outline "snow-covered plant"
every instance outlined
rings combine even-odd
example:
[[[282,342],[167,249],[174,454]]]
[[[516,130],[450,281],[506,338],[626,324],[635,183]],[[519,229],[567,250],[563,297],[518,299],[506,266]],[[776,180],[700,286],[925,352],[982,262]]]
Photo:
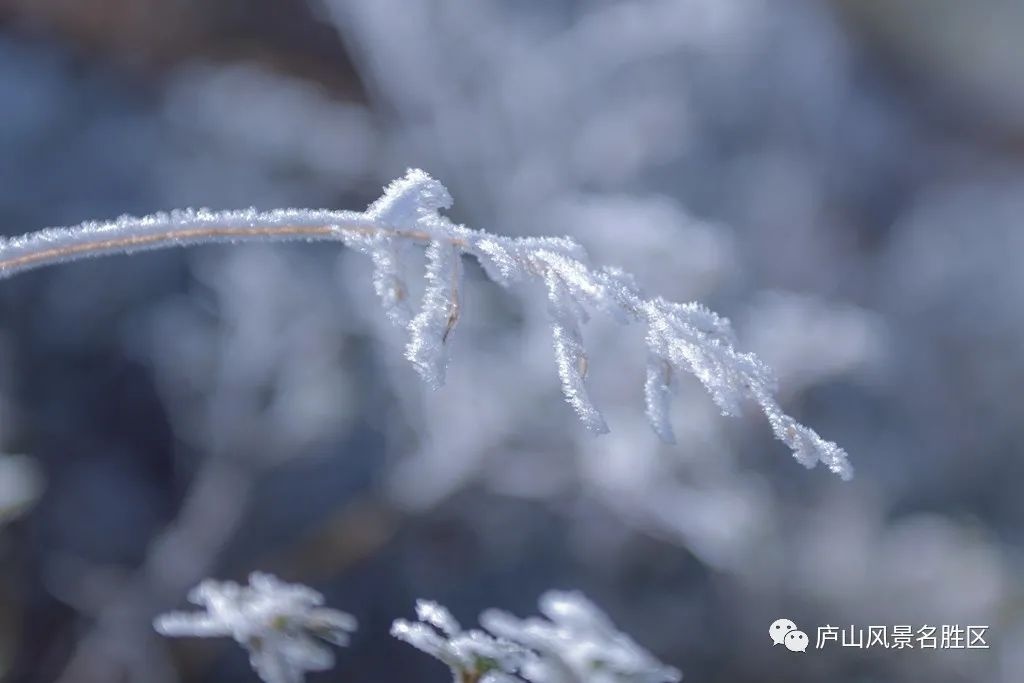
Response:
[[[605,420],[587,393],[589,363],[581,332],[591,312],[606,312],[624,323],[635,322],[645,327],[648,359],[645,388],[647,418],[662,440],[673,440],[668,406],[679,375],[696,375],[724,414],[738,414],[744,400],[753,400],[766,415],[776,437],[786,444],[799,462],[809,468],[820,462],[846,480],[853,475],[844,450],[784,413],[775,398],[774,380],[769,370],[755,355],[738,351],[729,321],[696,303],[681,304],[645,295],[627,272],[591,264],[583,247],[566,238],[509,238],[455,224],[439,212],[453,203],[446,188],[422,170],[412,170],[391,185],[365,212],[285,209],[267,212],[188,210],[45,230],[0,242],[0,278],[45,265],[96,255],[131,252],[168,246],[251,240],[308,240],[339,241],[372,257],[374,287],[390,320],[409,329],[405,356],[430,386],[443,385],[450,338],[460,318],[462,294],[462,255],[474,256],[491,279],[505,286],[518,283],[540,285],[546,293],[558,372],[564,395],[585,426],[595,434],[607,431]],[[407,245],[426,244],[426,288],[417,314],[409,312]]]
[[[344,612],[323,607],[324,599],[320,593],[302,585],[285,583],[268,574],[256,572],[249,576],[249,585],[245,586],[232,582],[204,581],[189,594],[189,602],[205,607],[205,612],[172,612],[158,617],[153,623],[157,631],[165,636],[231,637],[248,650],[252,667],[266,683],[302,683],[306,671],[324,671],[334,666],[334,654],[317,639],[343,647],[349,643],[349,634],[356,629],[356,618]]]
[[[455,683],[473,683],[485,678],[490,681],[525,680],[531,683],[675,683],[682,677],[679,671],[660,662],[630,638],[617,630],[606,615],[579,592],[549,591],[539,601],[540,610],[547,619],[533,618],[521,620],[504,612],[490,609],[480,617],[487,632],[476,630],[464,631],[445,608],[431,602],[419,601],[416,608],[420,623],[395,620],[391,634],[444,661],[453,672]]]
[[[512,680],[512,676],[523,667],[530,654],[529,650],[513,642],[498,638],[479,630],[464,631],[448,610],[435,602],[419,600],[415,606],[419,622],[412,622],[402,619],[394,620],[391,630],[392,635],[437,658],[450,668],[455,683],[496,683]]]

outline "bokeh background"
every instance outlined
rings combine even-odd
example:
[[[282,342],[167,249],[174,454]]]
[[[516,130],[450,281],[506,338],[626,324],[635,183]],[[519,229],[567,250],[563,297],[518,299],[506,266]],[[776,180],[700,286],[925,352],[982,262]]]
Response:
[[[1024,6],[1016,0],[474,0],[0,0],[0,231],[11,236],[47,226],[187,206],[361,208],[410,165],[422,167],[446,183],[457,201],[451,216],[469,225],[514,235],[569,234],[599,262],[632,270],[648,290],[678,300],[700,299],[734,321],[743,347],[760,353],[777,370],[784,407],[850,452],[858,477],[848,485],[794,463],[759,415],[724,419],[694,380],[684,385],[674,413],[678,445],[660,445],[642,416],[640,332],[597,318],[586,329],[594,394],[613,431],[596,440],[586,434],[560,396],[543,304],[533,293],[501,290],[470,265],[467,308],[455,336],[448,386],[433,393],[418,383],[374,298],[364,257],[326,245],[211,247],[103,259],[29,273],[0,284],[0,453],[0,664],[5,681],[254,682],[243,651],[227,641],[162,641],[148,627],[154,613],[182,605],[187,588],[204,576],[240,579],[255,568],[312,585],[359,618],[362,628],[333,671],[309,677],[315,681],[445,681],[445,667],[387,636],[391,618],[410,615],[416,596],[440,600],[468,625],[485,606],[529,614],[546,588],[580,588],[606,609],[620,627],[694,681],[1024,681],[1024,160]],[[989,650],[903,651],[830,648],[797,655],[771,647],[767,625],[781,616],[811,632],[819,625],[988,624]]]

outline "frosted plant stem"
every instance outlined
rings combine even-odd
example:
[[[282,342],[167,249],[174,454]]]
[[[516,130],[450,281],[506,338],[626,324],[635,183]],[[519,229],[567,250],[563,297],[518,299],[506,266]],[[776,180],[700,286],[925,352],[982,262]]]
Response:
[[[800,463],[809,468],[820,462],[845,480],[853,476],[844,450],[784,413],[775,399],[775,381],[770,370],[755,355],[737,351],[730,322],[696,303],[682,304],[644,295],[628,272],[592,265],[584,249],[568,238],[512,238],[456,225],[439,212],[453,204],[446,187],[422,171],[413,169],[390,185],[365,212],[289,209],[259,212],[254,209],[236,211],[182,210],[140,218],[124,217],[108,222],[90,222],[68,228],[52,228],[0,242],[0,279],[34,268],[100,255],[208,243],[254,241],[338,241],[372,257],[374,286],[389,319],[409,330],[406,356],[429,385],[436,388],[444,383],[450,336],[459,317],[462,255],[474,256],[491,279],[505,287],[514,283],[539,283],[546,289],[555,357],[564,396],[587,428],[596,433],[608,431],[603,416],[587,395],[589,361],[582,331],[591,311],[607,312],[623,323],[639,323],[645,327],[648,353],[655,362],[645,385],[648,418],[655,432],[666,441],[673,439],[668,417],[673,375],[692,374],[702,383],[724,414],[739,415],[742,402],[755,402],[767,418],[776,437],[788,446]],[[426,289],[418,314],[408,319],[404,265],[397,242],[426,244]]]
[[[0,278],[7,278],[28,270],[97,256],[217,243],[307,241],[343,241],[346,234],[387,235],[423,243],[436,239],[424,231],[404,230],[372,223],[362,213],[339,211],[276,210],[268,212],[244,211],[211,212],[205,211],[182,211],[137,218],[124,217],[108,223],[86,223],[70,228],[49,228],[0,242]],[[461,240],[449,239],[454,246],[464,246]]]

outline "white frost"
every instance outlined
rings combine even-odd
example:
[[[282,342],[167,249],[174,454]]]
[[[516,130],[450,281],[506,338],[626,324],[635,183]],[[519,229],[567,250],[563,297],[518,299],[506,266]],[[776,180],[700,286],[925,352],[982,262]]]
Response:
[[[557,370],[565,397],[588,429],[599,434],[608,431],[604,418],[590,398],[586,385],[589,363],[582,330],[591,312],[607,313],[622,324],[638,322],[647,330],[645,339],[650,359],[645,386],[646,412],[653,429],[663,440],[672,440],[669,410],[672,384],[682,373],[696,376],[724,414],[738,415],[744,402],[755,402],[766,416],[776,437],[788,445],[797,460],[809,468],[820,462],[846,480],[853,475],[844,450],[784,413],[775,398],[775,381],[769,369],[754,354],[738,352],[730,322],[696,303],[682,304],[644,296],[631,275],[618,269],[593,266],[583,248],[568,238],[512,238],[466,228],[438,213],[453,204],[445,186],[416,168],[386,187],[383,195],[363,213],[290,209],[267,212],[188,210],[42,231],[0,242],[0,278],[35,267],[95,255],[219,241],[304,239],[340,241],[370,256],[374,266],[373,284],[389,319],[409,330],[406,356],[429,385],[437,387],[444,383],[450,336],[460,316],[461,255],[476,257],[489,277],[503,285],[533,281],[546,289]],[[427,244],[426,286],[420,311],[411,319],[407,306],[408,287],[401,252],[410,243]]]
[[[349,634],[356,629],[356,619],[345,612],[323,607],[324,598],[321,594],[305,586],[285,583],[268,574],[252,573],[246,587],[233,582],[204,581],[189,594],[189,601],[206,609],[198,612],[172,612],[158,617],[154,622],[155,629],[164,636],[231,637],[248,650],[252,667],[266,683],[302,683],[306,671],[324,671],[334,666],[334,655],[320,640],[340,646],[348,645]]]

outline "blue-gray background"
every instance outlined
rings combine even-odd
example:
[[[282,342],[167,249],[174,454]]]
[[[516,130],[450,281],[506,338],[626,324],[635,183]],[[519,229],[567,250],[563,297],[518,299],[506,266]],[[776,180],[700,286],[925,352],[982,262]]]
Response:
[[[407,166],[421,166],[450,187],[457,221],[509,235],[571,234],[601,263],[626,267],[649,291],[679,300],[700,299],[733,320],[742,344],[774,365],[786,409],[848,449],[859,476],[848,485],[795,464],[758,415],[723,418],[693,380],[682,387],[674,415],[679,444],[661,446],[643,420],[639,333],[598,317],[586,329],[594,391],[613,433],[591,439],[560,398],[540,293],[501,291],[471,265],[447,388],[433,393],[418,383],[375,300],[364,258],[328,245],[211,247],[100,260],[29,273],[0,285],[0,453],[0,496],[0,671],[10,681],[253,681],[244,653],[230,642],[163,642],[149,630],[153,613],[181,605],[187,588],[203,576],[240,579],[255,568],[313,585],[362,625],[335,669],[311,681],[444,681],[444,667],[386,635],[391,618],[410,615],[415,597],[439,599],[467,624],[486,606],[530,614],[546,588],[582,588],[628,633],[695,681],[1024,681],[1023,497],[1024,455],[1024,6],[1014,0],[770,0],[475,1],[0,0],[0,230],[9,236],[48,226],[179,207],[362,207]],[[988,625],[989,651],[826,650],[797,655],[770,646],[768,624],[789,617],[810,633],[819,625]]]

